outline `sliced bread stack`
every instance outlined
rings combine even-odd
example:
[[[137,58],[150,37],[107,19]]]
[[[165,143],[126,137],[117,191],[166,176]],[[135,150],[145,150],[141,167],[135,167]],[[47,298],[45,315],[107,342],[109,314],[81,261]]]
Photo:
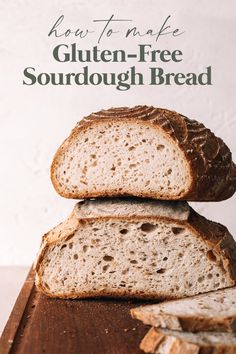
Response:
[[[140,345],[140,349],[147,353],[166,354],[231,354],[236,353],[236,287],[233,287],[205,294],[179,300],[165,302],[161,304],[144,306],[132,309],[131,314],[133,317],[152,327],[143,339]]]
[[[123,108],[111,109],[92,114],[78,123],[70,135],[59,148],[53,160],[51,171],[52,182],[57,192],[63,197],[84,200],[77,203],[69,218],[44,236],[38,258],[35,265],[37,286],[48,296],[66,298],[79,298],[103,296],[154,299],[174,299],[234,286],[236,281],[236,245],[231,235],[224,226],[206,219],[195,212],[185,201],[219,201],[232,197],[236,188],[236,168],[227,145],[202,124],[187,118],[175,112],[146,106],[139,106],[132,108]]]

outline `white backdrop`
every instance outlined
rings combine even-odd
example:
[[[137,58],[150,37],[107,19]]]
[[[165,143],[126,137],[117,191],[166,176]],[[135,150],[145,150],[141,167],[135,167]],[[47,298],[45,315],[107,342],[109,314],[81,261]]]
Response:
[[[173,109],[190,117],[201,121],[224,139],[234,154],[236,150],[236,66],[236,33],[235,29],[236,17],[236,2],[232,0],[226,1],[192,0],[170,1],[162,0],[96,1],[36,0],[8,1],[0,0],[0,55],[1,65],[0,81],[0,153],[1,163],[0,186],[1,229],[0,265],[15,264],[30,264],[33,260],[40,243],[41,235],[67,216],[75,202],[59,197],[52,187],[49,176],[49,168],[54,152],[79,119],[91,112],[112,106],[132,106],[138,104],[145,104]],[[186,31],[183,35],[175,39],[162,39],[155,46],[161,49],[181,49],[184,53],[184,60],[181,64],[168,64],[168,71],[202,71],[205,67],[212,65],[213,86],[136,86],[125,92],[117,91],[114,87],[104,86],[92,87],[26,86],[22,85],[24,67],[33,66],[40,72],[74,71],[79,70],[79,63],[56,63],[51,53],[55,44],[76,42],[80,44],[79,40],[58,40],[46,37],[49,29],[61,14],[65,15],[65,22],[73,28],[84,27],[94,19],[110,17],[112,13],[118,18],[131,18],[135,24],[143,28],[149,27],[158,28],[168,14],[172,16],[171,23]],[[209,218],[224,223],[236,237],[235,197],[220,203],[194,203],[194,208]],[[122,49],[135,48],[137,43],[114,38],[102,43],[105,48]],[[119,64],[104,64],[90,65],[91,70],[102,71],[124,70],[126,66]],[[93,47],[96,43],[89,38],[81,43],[83,47]]]

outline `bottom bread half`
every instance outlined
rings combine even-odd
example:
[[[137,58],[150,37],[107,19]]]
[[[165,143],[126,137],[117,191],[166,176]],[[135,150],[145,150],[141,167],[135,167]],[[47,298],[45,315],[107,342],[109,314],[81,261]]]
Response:
[[[235,285],[235,276],[234,271],[236,248],[232,237],[224,226],[208,221],[193,211],[178,213],[171,205],[159,204],[150,212],[150,204],[143,202],[137,203],[131,207],[129,202],[123,203],[122,208],[117,200],[113,202],[113,209],[111,213],[111,204],[106,210],[106,202],[101,202],[103,208],[101,212],[87,212],[98,202],[90,201],[82,206],[78,204],[69,218],[44,236],[42,245],[36,265],[36,285],[49,296],[67,298],[107,296],[114,297],[131,297],[151,299],[164,299],[179,298]]]

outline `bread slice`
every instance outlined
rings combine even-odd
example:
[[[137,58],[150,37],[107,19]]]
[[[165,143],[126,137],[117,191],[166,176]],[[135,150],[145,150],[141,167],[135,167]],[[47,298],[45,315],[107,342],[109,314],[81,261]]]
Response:
[[[140,345],[140,349],[146,353],[165,354],[236,354],[236,338],[235,334],[214,332],[202,332],[196,333],[175,331],[171,330],[162,330],[152,327],[143,339]]]
[[[131,309],[131,313],[132,317],[140,320],[145,324],[155,327],[168,328],[168,329],[193,332],[204,331],[212,331],[231,332],[236,331],[236,287],[233,287],[208,293],[203,295],[199,295],[188,298],[166,302],[160,304],[143,306]]]
[[[61,195],[68,198],[116,197],[125,195],[170,200],[214,201],[226,199],[232,196],[236,189],[236,168],[232,160],[230,151],[221,139],[216,137],[213,133],[202,124],[187,118],[177,113],[168,110],[144,106],[138,106],[133,108],[118,108],[91,114],[78,123],[70,135],[56,152],[51,168],[51,178],[56,191]]]
[[[127,199],[117,199],[88,200],[77,204],[69,218],[44,236],[39,256],[36,265],[36,284],[44,293],[54,297],[68,298],[105,296],[118,297],[131,297],[151,299],[168,299],[179,298],[222,288],[233,286],[235,282],[236,247],[233,239],[225,227],[207,220],[193,211],[186,202],[174,202]]]

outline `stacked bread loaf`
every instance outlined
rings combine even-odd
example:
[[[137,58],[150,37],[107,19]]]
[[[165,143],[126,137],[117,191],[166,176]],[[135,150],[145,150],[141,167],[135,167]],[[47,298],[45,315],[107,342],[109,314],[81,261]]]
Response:
[[[227,145],[202,124],[169,110],[143,106],[139,106],[132,108],[116,108],[92,114],[78,123],[70,135],[59,148],[53,160],[51,171],[52,182],[57,192],[64,197],[84,200],[77,203],[69,218],[44,236],[36,265],[36,284],[46,294],[53,297],[71,298],[103,296],[144,298],[149,299],[174,299],[233,286],[236,280],[236,247],[235,242],[226,227],[206,219],[195,212],[185,201],[218,201],[231,197],[236,190],[236,168]]]
[[[219,201],[232,197],[236,188],[236,168],[232,160],[230,151],[226,145],[201,123],[189,119],[175,112],[146,106],[139,106],[132,108],[118,108],[94,113],[80,121],[57,151],[51,167],[51,178],[56,191],[63,197],[84,200],[77,203],[68,219],[56,227],[44,236],[36,265],[36,284],[44,293],[52,297],[71,298],[104,296],[155,299],[174,299],[234,286],[236,279],[236,245],[226,227],[206,219],[195,212],[185,201]]]

